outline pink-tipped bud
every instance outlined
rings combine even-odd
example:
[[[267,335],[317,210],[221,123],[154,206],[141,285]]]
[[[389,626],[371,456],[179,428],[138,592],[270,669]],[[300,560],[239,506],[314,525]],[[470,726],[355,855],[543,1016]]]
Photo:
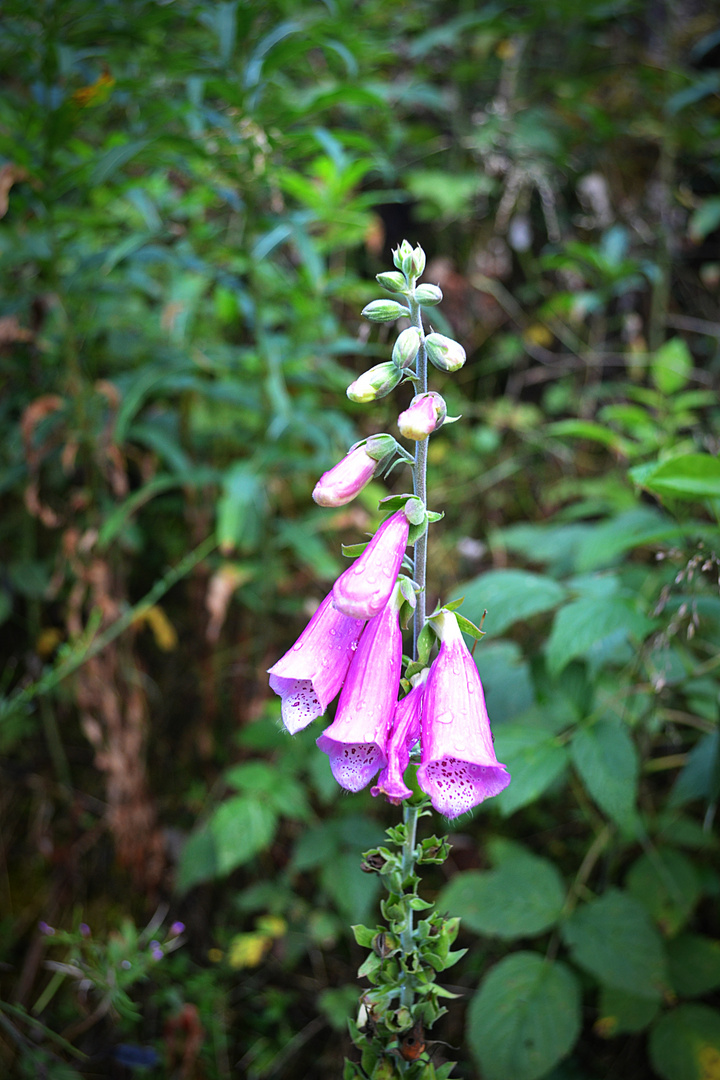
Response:
[[[457,342],[441,334],[433,333],[427,335],[425,341],[428,358],[434,366],[443,371],[452,372],[460,369],[466,361],[466,353],[462,346]]]
[[[446,403],[440,394],[434,391],[429,392],[415,396],[409,406],[398,418],[398,428],[403,437],[416,441],[421,441],[425,439],[442,425],[447,415]]]
[[[375,366],[361,375],[348,387],[346,392],[349,399],[358,403],[368,403],[386,395],[396,387],[404,374],[391,362],[386,362]]]
[[[312,497],[318,505],[328,507],[337,507],[345,505],[354,499],[372,478],[378,466],[379,462],[369,455],[364,444],[353,449],[332,468],[321,476],[314,489]]]

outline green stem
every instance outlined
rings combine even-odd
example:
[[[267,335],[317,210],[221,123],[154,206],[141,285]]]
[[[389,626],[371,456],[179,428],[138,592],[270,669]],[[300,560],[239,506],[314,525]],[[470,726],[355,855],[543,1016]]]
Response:
[[[418,654],[418,640],[426,618],[427,531],[415,543],[413,574],[414,580],[419,587],[413,621],[413,641],[412,658],[416,661]],[[406,800],[403,804],[403,820],[407,830],[403,853],[402,871],[404,881],[414,870],[417,827],[419,808]],[[420,331],[421,341],[416,360],[415,374],[418,381],[415,387],[416,394],[427,392],[427,356],[424,339],[424,330],[420,305],[411,298],[410,305],[412,323]],[[413,470],[413,492],[427,507],[427,439],[416,442]],[[401,942],[404,955],[409,956],[413,950],[414,927],[413,910],[408,907],[406,927],[401,936]],[[401,1005],[410,1008],[414,1002],[414,991],[405,980],[401,990]]]

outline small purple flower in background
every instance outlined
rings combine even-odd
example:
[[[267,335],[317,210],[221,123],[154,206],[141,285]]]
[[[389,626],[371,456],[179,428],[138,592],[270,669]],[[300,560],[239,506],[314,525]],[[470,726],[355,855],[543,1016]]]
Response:
[[[333,602],[338,611],[353,618],[368,619],[375,617],[384,609],[394,588],[408,541],[409,525],[404,509],[400,509],[384,522],[363,552],[354,562],[336,581],[333,590]]]
[[[164,953],[162,948],[158,944],[157,947],[151,949],[151,953],[154,959],[158,961],[164,958]]]
[[[294,734],[306,727],[312,720],[321,715],[340,690],[364,626],[364,619],[350,618],[336,609],[333,603],[333,594],[328,594],[295,644],[269,671],[271,689],[282,698],[282,720],[290,734]]]
[[[88,924],[83,922],[79,924],[79,931],[82,937],[86,939],[91,936],[91,930]]]
[[[380,463],[368,454],[366,444],[354,448],[331,469],[323,474],[315,486],[312,496],[316,504],[327,507],[339,507],[351,502],[372,478]]]
[[[447,407],[444,400],[440,394],[433,391],[414,396],[408,407],[398,418],[398,428],[403,437],[416,441],[421,441],[442,426],[447,416]]]
[[[363,788],[386,763],[386,743],[396,704],[402,663],[402,637],[399,624],[399,603],[397,590],[381,614],[369,622],[361,638],[342,690],[334,721],[316,741],[320,750],[328,754],[333,775],[340,786],[354,792]]]
[[[431,798],[434,808],[448,818],[453,818],[471,809],[487,798],[499,794],[510,782],[510,773],[496,759],[482,685],[476,665],[466,646],[454,614],[444,612],[431,620],[441,640],[440,652],[431,667],[424,693],[422,728],[422,761],[417,775],[420,786]]]
[[[38,924],[38,928],[43,935],[50,936],[54,936],[56,932],[54,928],[45,922],[41,920]]]
[[[391,732],[386,745],[387,765],[380,775],[377,784],[370,790],[373,796],[384,794],[392,803],[398,803],[413,794],[410,788],[405,784],[403,775],[408,765],[411,751],[420,738],[424,689],[429,669],[423,669],[413,680],[414,684],[409,693],[397,703]]]
[[[183,933],[185,929],[185,924],[179,921],[174,921],[171,925],[169,929],[169,935],[174,937],[179,935]]]

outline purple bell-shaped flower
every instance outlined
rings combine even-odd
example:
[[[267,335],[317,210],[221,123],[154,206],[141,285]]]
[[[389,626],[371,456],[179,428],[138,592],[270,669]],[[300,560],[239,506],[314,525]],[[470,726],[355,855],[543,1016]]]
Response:
[[[386,744],[396,705],[402,661],[402,638],[399,622],[400,590],[396,590],[380,615],[371,620],[362,635],[343,686],[334,721],[317,740],[318,747],[329,756],[332,773],[338,783],[348,790],[355,792],[363,788],[387,762]]]
[[[384,522],[363,552],[345,572],[336,580],[333,590],[333,601],[337,609],[347,616],[363,619],[373,618],[383,610],[394,588],[408,541],[409,523],[405,512],[402,508]]]
[[[426,668],[413,677],[413,687],[408,694],[397,702],[391,732],[386,745],[387,765],[378,778],[377,784],[370,790],[373,796],[383,794],[393,803],[398,803],[412,795],[411,789],[406,785],[403,775],[408,765],[411,751],[420,738],[424,690],[429,670]]]
[[[340,691],[363,630],[365,620],[347,617],[334,606],[332,593],[325,598],[292,648],[269,669],[271,689],[282,698],[282,721],[290,733],[295,734],[324,712],[328,705]]]
[[[430,796],[434,808],[450,819],[468,811],[487,798],[499,794],[510,782],[510,773],[496,759],[482,685],[476,665],[466,646],[454,614],[443,612],[431,620],[441,640],[440,651],[431,667],[424,693],[422,724],[422,760],[417,776],[420,787]]]

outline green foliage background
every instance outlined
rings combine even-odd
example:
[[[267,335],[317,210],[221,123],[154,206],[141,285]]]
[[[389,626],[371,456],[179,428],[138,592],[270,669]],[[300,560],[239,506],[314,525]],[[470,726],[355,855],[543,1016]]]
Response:
[[[455,1076],[503,1080],[709,1080],[720,1075],[720,882],[715,814],[720,785],[718,714],[720,434],[718,9],[691,2],[490,3],[188,0],[7,0],[0,16],[0,413],[1,689],[0,1060],[10,1076],[128,1076],[144,1053],[152,1076],[273,1078],[340,1075],[359,988],[349,923],[372,922],[377,897],[358,852],[379,842],[395,811],[368,796],[339,797],[311,730],[288,740],[264,671],[291,643],[341,567],[339,548],[374,528],[382,486],[374,483],[354,506],[332,513],[310,502],[313,483],[358,436],[393,428],[399,397],[371,409],[346,402],[346,384],[389,352],[386,330],[364,326],[358,314],[404,236],[429,252],[427,278],[446,293],[432,325],[462,341],[470,359],[459,375],[434,378],[460,422],[432,438],[429,504],[447,515],[431,532],[431,601],[465,595],[464,613],[488,631],[477,652],[500,757],[514,777],[507,791],[453,828],[453,857],[424,892],[462,921],[454,1007],[432,1036],[459,1047]],[[151,964],[144,927],[157,911],[186,923],[185,947]],[[38,919],[71,932],[67,940],[38,937]]]

